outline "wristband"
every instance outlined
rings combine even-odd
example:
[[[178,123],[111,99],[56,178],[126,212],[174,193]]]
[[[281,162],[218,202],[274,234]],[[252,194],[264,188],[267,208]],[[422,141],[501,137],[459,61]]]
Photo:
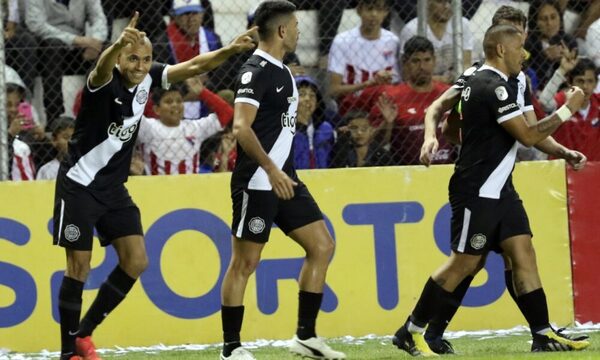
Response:
[[[564,122],[571,118],[572,114],[571,110],[565,105],[563,105],[556,111],[556,115],[560,118],[562,122]]]

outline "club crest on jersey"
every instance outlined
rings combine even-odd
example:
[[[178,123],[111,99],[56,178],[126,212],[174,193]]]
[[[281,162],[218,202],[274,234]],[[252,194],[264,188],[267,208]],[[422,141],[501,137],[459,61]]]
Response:
[[[70,242],[74,242],[78,240],[81,234],[79,229],[76,225],[72,224],[70,224],[65,227],[64,234],[65,239]]]
[[[143,89],[139,92],[138,92],[135,99],[140,104],[145,104],[148,98],[148,92],[144,89]]]
[[[248,226],[250,231],[255,234],[258,234],[263,232],[265,228],[265,222],[262,218],[258,217],[254,217],[249,221]]]
[[[242,84],[246,84],[250,83],[250,82],[252,78],[252,72],[245,72],[241,77],[241,82]]]
[[[508,98],[508,94],[506,88],[503,86],[499,86],[495,89],[495,93],[498,99],[498,100],[503,101],[507,99]]]
[[[120,141],[125,142],[129,141],[132,137],[138,126],[138,122],[126,128],[123,128],[123,125],[118,125],[114,122],[109,125],[107,132],[109,136],[117,137]]]
[[[480,233],[473,235],[473,236],[470,241],[471,246],[474,250],[478,250],[482,249],[485,245],[487,240],[485,235],[484,235]]]

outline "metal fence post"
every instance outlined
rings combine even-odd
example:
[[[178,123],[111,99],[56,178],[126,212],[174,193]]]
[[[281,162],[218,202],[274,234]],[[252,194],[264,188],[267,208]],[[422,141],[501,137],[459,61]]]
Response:
[[[427,26],[428,28],[427,18],[428,14],[427,13],[427,1],[429,0],[418,0],[417,7],[417,15],[418,19],[417,30],[417,34],[420,36],[427,37]]]
[[[452,16],[453,38],[453,47],[454,67],[453,65],[454,73],[454,78],[457,79],[462,73],[464,71],[463,67],[463,41],[462,4],[461,0],[452,0],[453,18]]]
[[[8,161],[9,163],[8,154],[8,123],[6,107],[5,66],[6,65],[4,36],[0,36],[0,63],[4,65],[0,65],[0,180],[8,180]],[[0,29],[4,29],[3,18],[3,10],[0,5]]]

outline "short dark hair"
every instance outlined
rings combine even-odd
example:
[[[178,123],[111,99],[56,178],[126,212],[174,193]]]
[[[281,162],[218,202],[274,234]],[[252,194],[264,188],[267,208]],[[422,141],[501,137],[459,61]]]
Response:
[[[504,38],[508,36],[521,35],[521,31],[512,25],[506,24],[502,24],[498,25],[493,25],[486,31],[483,42],[483,47],[486,58],[496,57],[496,47]]]
[[[379,6],[389,10],[390,7],[390,1],[388,0],[358,0],[357,8],[361,7],[370,6]]]
[[[54,120],[51,125],[50,128],[53,139],[54,138],[62,131],[66,129],[73,128],[75,127],[75,121],[76,120],[71,117],[63,115]]]
[[[254,24],[258,27],[259,37],[262,41],[272,36],[276,29],[275,26],[282,16],[288,16],[296,10],[296,6],[291,2],[284,0],[269,0],[261,3],[254,13]]]
[[[506,5],[502,5],[501,7],[497,9],[493,16],[492,21],[492,25],[498,25],[502,21],[506,21],[514,23],[518,23],[522,24],[525,29],[527,22],[527,18],[525,14],[521,10],[511,6]]]
[[[577,76],[583,76],[586,71],[592,71],[594,74],[594,76],[597,76],[597,69],[594,62],[587,58],[580,58],[573,69],[568,72],[566,76],[569,83],[572,83],[574,78]]]
[[[10,93],[17,92],[22,98],[25,94],[25,90],[20,86],[14,83],[6,83],[6,93]]]
[[[341,123],[343,125],[348,125],[352,120],[357,119],[367,119],[370,123],[369,114],[368,112],[356,110],[351,110],[343,116]]]
[[[420,52],[430,52],[433,56],[435,53],[433,45],[430,40],[422,36],[417,35],[410,38],[404,45],[403,49],[402,62],[406,61],[411,56],[415,53]]]
[[[151,94],[153,102],[155,106],[159,106],[161,100],[167,93],[172,92],[179,92],[183,97],[187,92],[188,90],[186,85],[183,83],[177,83],[175,84],[171,84],[170,88],[166,89],[159,87],[153,89]]]

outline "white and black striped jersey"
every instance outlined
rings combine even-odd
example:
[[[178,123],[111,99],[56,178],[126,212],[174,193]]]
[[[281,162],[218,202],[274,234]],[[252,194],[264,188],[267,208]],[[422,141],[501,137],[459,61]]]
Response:
[[[132,88],[126,88],[118,68],[113,69],[112,78],[108,83],[97,88],[91,88],[88,81],[83,91],[81,109],[76,119],[74,134],[69,144],[68,154],[60,165],[59,177],[65,175],[70,179],[92,190],[105,190],[127,181],[133,148],[136,142],[140,122],[150,91],[151,87],[160,86],[168,89],[167,72],[168,65],[163,64],[153,64],[148,74],[140,84]]]
[[[497,69],[487,65],[483,65],[472,74],[464,85],[461,96],[462,108],[462,132],[463,136],[461,149],[449,187],[450,193],[468,195],[496,199],[515,191],[512,182],[511,174],[514,167],[518,143],[500,124],[505,121],[524,113],[518,103],[518,88],[509,82],[509,78]]]
[[[258,108],[255,120],[252,124],[252,128],[265,151],[275,164],[294,180],[298,179],[293,166],[293,156],[292,143],[296,128],[296,121],[298,102],[298,91],[290,70],[280,61],[258,48],[242,67],[237,77],[235,102],[250,104]],[[236,164],[232,174],[231,185],[232,189],[246,188],[256,190],[271,190],[272,188],[266,173],[257,163],[245,153],[242,147],[238,143]]]
[[[522,70],[517,77],[509,77],[509,83],[513,86],[515,86],[518,92],[518,104],[523,112],[534,111],[531,98],[531,91],[524,72]],[[466,82],[483,64],[475,63],[466,70],[465,70],[452,86],[452,88],[462,91]]]

